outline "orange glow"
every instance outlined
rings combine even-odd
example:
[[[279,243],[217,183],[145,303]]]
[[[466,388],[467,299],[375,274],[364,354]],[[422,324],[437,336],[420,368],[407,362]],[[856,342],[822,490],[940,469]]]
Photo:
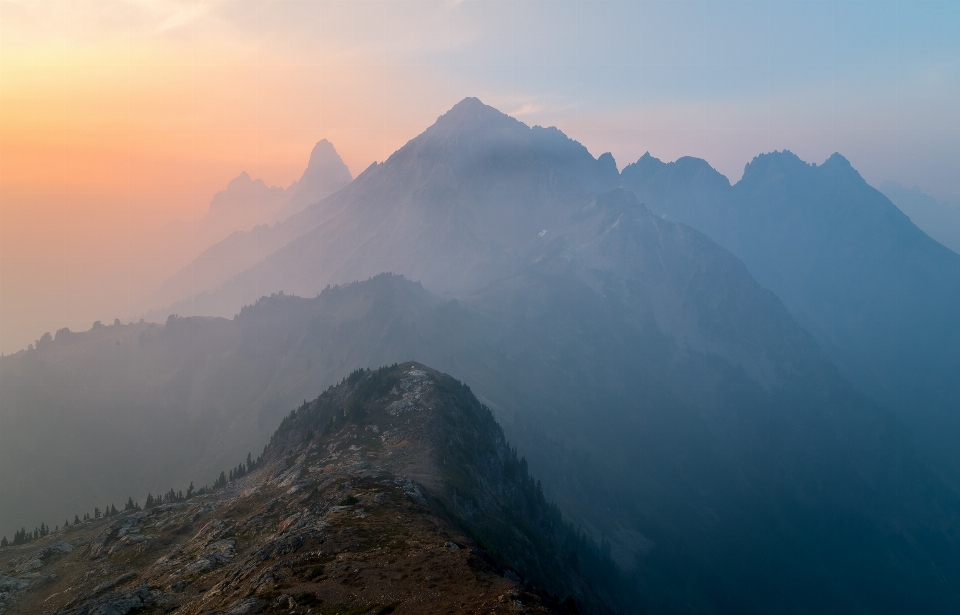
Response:
[[[208,4],[171,2],[119,2],[123,9],[175,9],[167,20],[104,25],[108,10],[94,14],[91,3],[47,2],[45,12],[28,3],[4,5],[0,18],[0,347],[5,353],[22,348],[46,331],[65,326],[86,330],[94,319],[135,316],[123,312],[124,307],[151,291],[195,255],[171,254],[161,231],[168,221],[203,217],[213,194],[244,170],[272,185],[287,186],[302,173],[313,145],[322,137],[332,141],[354,174],[384,158],[418,132],[458,98],[436,96],[409,71],[400,74],[342,47],[295,49],[269,36],[248,36],[210,22],[200,31],[168,27],[182,17],[180,8]],[[417,100],[404,100],[400,92],[417,91]]]

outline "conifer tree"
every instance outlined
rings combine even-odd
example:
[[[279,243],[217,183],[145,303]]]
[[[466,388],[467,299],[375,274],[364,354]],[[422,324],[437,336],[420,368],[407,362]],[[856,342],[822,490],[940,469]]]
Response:
[[[9,543],[5,535],[0,540],[0,548],[5,547],[7,547]]]
[[[78,525],[80,522],[79,516],[75,515],[74,525]]]

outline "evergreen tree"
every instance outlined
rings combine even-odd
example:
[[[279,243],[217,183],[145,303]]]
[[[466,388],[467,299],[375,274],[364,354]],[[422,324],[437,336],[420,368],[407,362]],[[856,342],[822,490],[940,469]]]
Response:
[[[154,507],[156,503],[152,495],[149,492],[146,500],[145,503],[145,509],[150,509]]]
[[[7,547],[9,543],[5,535],[0,540],[0,548],[5,547]]]
[[[194,486],[193,482],[191,481],[186,494],[186,499],[190,499],[194,494],[195,489]]]
[[[75,526],[79,524],[80,524],[80,520],[78,516],[76,514],[75,516],[74,524]]]
[[[135,510],[136,506],[133,500],[132,501],[132,497],[128,497],[128,501],[124,507],[124,511],[130,511]]]
[[[95,507],[94,512],[94,519],[99,519],[101,516],[101,512],[99,508],[100,507]]]
[[[111,516],[113,516],[119,514],[119,512],[117,508],[112,504],[111,504],[110,508],[110,512]]]

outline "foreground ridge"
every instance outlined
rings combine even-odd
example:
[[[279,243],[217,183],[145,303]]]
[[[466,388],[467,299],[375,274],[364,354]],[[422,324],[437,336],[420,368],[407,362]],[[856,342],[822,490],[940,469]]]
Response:
[[[372,371],[360,370],[286,418],[265,450],[263,466],[218,492],[55,532],[44,539],[0,553],[0,612],[86,615],[140,611],[242,615],[264,612],[305,613],[529,612],[545,613],[607,610],[578,568],[615,576],[617,571],[585,539],[567,528],[505,441],[498,425],[465,385],[421,365],[410,363]],[[536,586],[532,580],[569,591],[561,600]]]

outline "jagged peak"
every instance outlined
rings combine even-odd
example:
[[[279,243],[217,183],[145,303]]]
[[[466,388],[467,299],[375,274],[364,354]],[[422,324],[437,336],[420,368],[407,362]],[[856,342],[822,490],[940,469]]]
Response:
[[[301,181],[308,176],[316,174],[322,171],[329,173],[333,173],[339,177],[335,178],[342,181],[348,181],[352,180],[352,175],[340,156],[331,142],[324,138],[315,144],[311,152],[308,165],[301,178]]]
[[[840,154],[835,152],[818,168],[823,172],[836,176],[845,176],[851,179],[863,180],[859,173],[845,157]]]
[[[647,152],[637,161],[625,167],[621,176],[628,180],[638,176],[640,180],[644,180],[664,171],[672,171],[678,173],[685,178],[691,178],[695,176],[702,176],[711,177],[717,181],[729,186],[729,180],[705,160],[701,158],[686,156],[680,158],[673,162],[666,163]]]
[[[770,152],[757,155],[745,167],[743,175],[739,183],[756,181],[772,173],[784,175],[797,173],[812,169],[812,165],[808,164],[791,151],[786,149]]]
[[[618,173],[616,161],[611,152],[605,152],[598,157],[597,160],[601,167],[607,169],[611,168]]]
[[[811,172],[816,173],[820,176],[843,177],[863,181],[860,175],[845,157],[838,153],[834,153],[822,164],[808,163],[791,151],[785,150],[775,151],[758,155],[747,165],[740,183],[751,183],[772,175],[789,176],[795,176]]]

